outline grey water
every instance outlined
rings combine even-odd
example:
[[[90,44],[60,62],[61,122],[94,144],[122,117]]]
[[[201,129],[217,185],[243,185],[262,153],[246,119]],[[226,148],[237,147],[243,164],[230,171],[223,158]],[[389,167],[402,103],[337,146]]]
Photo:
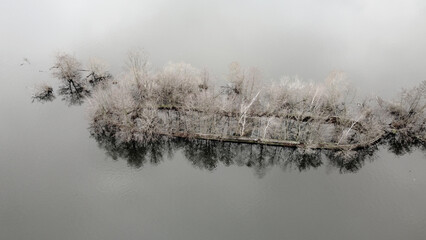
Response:
[[[259,66],[265,79],[297,74],[305,80],[320,81],[332,70],[343,70],[362,95],[376,94],[390,99],[403,87],[413,86],[425,79],[426,33],[426,4],[416,1],[354,1],[350,4],[331,1],[320,4],[313,1],[238,1],[234,3],[189,1],[177,3],[170,1],[143,2],[137,1],[102,2],[12,1],[1,2],[0,26],[2,30],[0,66],[0,239],[236,239],[426,239],[426,156],[424,151],[415,147],[394,154],[395,150],[385,145],[378,146],[371,154],[350,166],[328,159],[325,152],[318,159],[305,159],[292,150],[284,149],[280,158],[269,157],[276,149],[261,149],[255,146],[216,144],[201,142],[176,142],[159,144],[147,149],[138,147],[115,148],[106,141],[89,136],[86,103],[71,105],[58,94],[53,102],[31,102],[32,85],[45,81],[58,88],[49,71],[56,51],[68,51],[86,63],[89,57],[97,57],[109,63],[114,76],[120,76],[128,50],[141,47],[150,53],[154,67],[160,67],[168,61],[184,61],[199,67],[208,67],[217,79],[223,78],[231,61],[239,61],[246,66]]]

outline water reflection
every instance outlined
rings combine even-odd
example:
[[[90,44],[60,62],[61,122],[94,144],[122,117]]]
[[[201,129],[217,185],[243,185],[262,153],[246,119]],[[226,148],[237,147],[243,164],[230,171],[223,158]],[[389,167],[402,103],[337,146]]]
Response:
[[[71,85],[61,85],[58,90],[59,94],[62,98],[62,100],[66,102],[69,106],[76,105],[78,106],[83,104],[86,97],[90,96],[90,91],[82,87],[80,87],[72,88]]]
[[[295,148],[289,148],[274,146],[235,143],[193,139],[182,139],[162,138],[157,141],[145,144],[135,143],[118,143],[111,137],[106,136],[92,135],[98,143],[100,148],[104,149],[109,157],[115,160],[120,158],[127,160],[129,167],[140,168],[147,164],[157,165],[163,161],[165,157],[171,158],[176,151],[181,151],[189,162],[196,168],[209,171],[215,170],[219,165],[228,166],[244,166],[253,169],[255,175],[261,178],[273,167],[278,167],[285,171],[296,171],[303,172],[308,170],[315,169],[325,164],[328,168],[337,170],[341,173],[355,173],[363,167],[365,163],[374,161],[380,146],[387,146],[389,150],[398,154],[406,153],[418,148],[426,148],[418,144],[410,144],[387,139],[377,144],[361,150],[355,151],[341,151],[319,150]]]
[[[61,100],[66,102],[69,106],[78,105],[78,106],[83,104],[85,99],[91,95],[91,89],[87,89],[79,85],[69,85],[63,84],[58,87],[58,94],[61,98]],[[33,94],[32,98],[32,102],[37,102],[42,103],[51,102],[56,99],[55,95],[52,87],[42,85],[38,87],[41,88],[45,87],[47,89],[36,89],[36,93]]]
[[[56,98],[54,94],[52,93],[50,94],[48,94],[44,96],[33,96],[32,98],[32,102],[36,102],[35,101],[43,104],[49,102],[51,102]]]
[[[403,155],[409,153],[418,148],[423,150],[424,152],[426,149],[426,145],[420,139],[411,137],[412,136],[401,133],[397,132],[397,133],[391,135],[385,139],[388,150],[396,155]]]
[[[97,141],[99,147],[105,150],[108,156],[115,160],[119,158],[126,159],[129,166],[136,168],[141,168],[145,164],[149,162],[151,164],[156,165],[163,161],[165,153],[169,153],[168,156],[172,156],[173,151],[175,150],[174,145],[170,144],[171,141],[160,140],[156,142],[150,142],[142,145],[142,144],[136,142],[128,143],[117,143],[114,138],[109,137],[105,136],[96,136],[95,138]]]
[[[356,151],[327,151],[325,154],[329,160],[328,163],[328,168],[335,168],[339,169],[340,173],[354,173],[361,169],[364,165],[367,160],[371,162],[377,158],[376,154],[379,149],[377,144],[364,149]]]
[[[42,83],[35,86],[34,91],[32,98],[32,102],[36,101],[42,103],[50,102],[54,100],[55,98],[54,91],[53,93],[53,88],[49,85],[45,83]]]

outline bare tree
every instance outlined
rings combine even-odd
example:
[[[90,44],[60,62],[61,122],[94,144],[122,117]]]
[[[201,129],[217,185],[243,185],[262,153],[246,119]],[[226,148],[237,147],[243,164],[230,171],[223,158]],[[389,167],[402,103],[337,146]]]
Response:
[[[77,92],[81,91],[84,87],[84,83],[82,80],[81,68],[82,64],[74,57],[68,54],[64,53],[60,53],[56,55],[56,61],[54,65],[51,69],[53,70],[53,76],[54,76],[62,81],[64,86],[68,87],[71,92],[75,91]]]
[[[90,100],[91,114],[93,131],[116,137],[121,142],[141,142],[150,141],[162,134],[168,136],[209,139],[271,144],[308,148],[319,148],[350,151],[371,146],[390,133],[404,134],[419,139],[425,139],[425,99],[426,83],[403,93],[399,102],[387,102],[380,100],[377,107],[371,99],[366,99],[358,104],[354,104],[351,90],[342,73],[334,72],[322,83],[306,82],[297,77],[284,77],[279,84],[268,83],[259,91],[260,72],[254,68],[245,70],[237,63],[232,63],[227,77],[229,84],[224,91],[217,91],[210,82],[209,73],[204,70],[200,70],[186,63],[170,63],[155,73],[150,67],[146,55],[131,53],[127,63],[127,72],[113,84],[108,83],[102,88],[96,88]],[[74,70],[78,68],[75,62],[65,58],[58,67],[71,61]],[[91,67],[92,72],[106,72],[103,68]],[[68,81],[67,75],[58,70],[57,75]],[[78,76],[78,70],[73,72]]]
[[[86,76],[88,83],[93,87],[94,87],[99,84],[104,83],[112,79],[112,75],[108,72],[107,67],[107,65],[101,61],[97,59],[91,59],[89,65],[89,69],[88,69],[90,73]]]
[[[52,101],[55,97],[53,92],[53,88],[49,85],[46,83],[40,83],[42,84],[37,84],[34,88],[33,97],[32,95],[33,101],[36,100],[42,102]]]

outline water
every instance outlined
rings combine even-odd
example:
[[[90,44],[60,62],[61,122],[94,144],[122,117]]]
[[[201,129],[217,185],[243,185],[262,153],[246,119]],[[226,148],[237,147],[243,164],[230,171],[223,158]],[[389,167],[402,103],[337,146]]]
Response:
[[[186,239],[387,239],[425,239],[426,233],[426,161],[425,152],[415,148],[409,153],[397,156],[382,146],[369,158],[349,170],[331,162],[324,156],[321,162],[295,162],[285,165],[286,158],[270,165],[267,159],[261,161],[247,160],[247,149],[230,151],[231,158],[215,157],[218,151],[226,153],[226,145],[197,148],[194,143],[174,143],[172,151],[157,151],[162,158],[152,159],[148,153],[142,162],[141,152],[113,151],[89,135],[85,106],[70,106],[58,96],[55,101],[43,104],[30,102],[32,84],[44,81],[57,85],[46,70],[52,65],[55,50],[63,50],[74,53],[84,61],[90,56],[98,56],[110,63],[114,76],[120,72],[126,51],[134,47],[145,47],[152,55],[154,65],[158,67],[169,60],[190,62],[197,66],[210,66],[218,79],[222,77],[229,62],[239,60],[246,64],[259,66],[267,77],[276,77],[280,74],[297,74],[306,79],[320,80],[335,67],[346,71],[357,87],[391,97],[403,86],[413,86],[424,79],[424,43],[424,4],[409,2],[401,7],[393,2],[388,5],[370,4],[360,1],[353,5],[342,5],[329,9],[315,5],[308,12],[301,4],[291,3],[294,13],[277,3],[259,5],[254,1],[247,5],[231,4],[225,6],[213,4],[202,5],[188,1],[179,8],[169,1],[157,4],[119,3],[107,2],[94,16],[89,10],[94,4],[73,3],[61,4],[43,2],[38,5],[5,1],[0,9],[1,27],[5,32],[1,40],[0,75],[0,239]],[[25,56],[32,64],[19,66]],[[254,21],[251,13],[259,14],[260,21]],[[240,7],[239,18],[231,18]],[[345,31],[345,26],[355,27],[352,32]],[[372,23],[373,16],[379,16],[379,20]],[[309,25],[318,22],[318,29]],[[303,36],[305,41],[295,41]]]
[[[25,87],[42,78],[50,79],[48,75],[35,75],[31,67],[10,66],[1,76],[12,77],[16,85],[9,84],[10,89],[2,89],[2,95],[6,97],[2,105],[0,167],[0,231],[3,239],[226,239],[423,239],[426,234],[426,193],[424,189],[426,185],[426,164],[424,152],[414,149],[411,153],[400,156],[395,155],[382,146],[375,153],[373,158],[367,159],[356,168],[349,171],[335,165],[324,157],[321,163],[298,164],[297,161],[286,165],[286,158],[269,165],[267,157],[263,162],[248,158],[248,149],[258,147],[247,145],[233,145],[230,158],[217,157],[218,152],[226,153],[227,145],[210,146],[203,142],[199,143],[202,147],[196,147],[196,143],[174,143],[170,152],[163,145],[163,151],[157,152],[162,158],[152,159],[148,153],[144,159],[142,152],[134,152],[130,149],[114,150],[99,143],[89,134],[85,106],[70,106],[58,96],[55,101],[43,104],[31,103],[30,92]]]

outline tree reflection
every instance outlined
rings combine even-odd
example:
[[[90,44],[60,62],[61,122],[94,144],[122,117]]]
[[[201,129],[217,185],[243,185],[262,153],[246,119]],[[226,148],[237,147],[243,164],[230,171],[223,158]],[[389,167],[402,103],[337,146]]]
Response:
[[[129,167],[140,168],[147,164],[156,165],[162,162],[167,157],[171,158],[176,151],[181,151],[193,167],[204,170],[213,171],[220,165],[227,166],[233,166],[248,167],[253,169],[255,175],[261,178],[271,169],[276,166],[285,171],[297,171],[302,172],[317,168],[324,165],[331,169],[336,169],[341,173],[356,173],[364,166],[366,161],[370,162],[376,160],[376,154],[380,146],[387,146],[389,150],[398,154],[409,152],[415,147],[421,146],[423,151],[425,149],[424,145],[407,144],[396,141],[384,141],[370,147],[355,151],[342,151],[320,150],[261,145],[214,141],[195,139],[160,138],[158,141],[141,144],[136,142],[126,143],[120,143],[115,141],[114,137],[108,136],[92,135],[98,143],[100,148],[104,149],[109,157],[115,160],[120,158],[127,160]],[[395,152],[395,149],[402,149],[406,150]],[[405,144],[405,146],[399,146],[398,144]]]
[[[120,158],[127,160],[129,166],[136,168],[140,168],[147,163],[154,165],[158,165],[161,161],[162,162],[166,153],[170,156],[172,155],[174,144],[168,139],[161,139],[155,142],[150,142],[143,144],[137,142],[125,143],[119,143],[114,140],[114,138],[106,136],[96,136],[92,135],[96,140],[98,142],[98,146],[106,151],[107,156],[111,157],[112,159],[116,160]]]
[[[34,102],[35,101],[43,104],[48,102],[52,102],[56,97],[52,94],[49,94],[45,96],[36,96],[31,99],[33,99],[32,102]]]
[[[413,149],[421,148],[425,149],[425,144],[420,141],[420,140],[409,135],[398,132],[388,136],[385,140],[388,147],[389,151],[395,154],[396,155],[402,155],[413,152]]]
[[[374,145],[357,151],[328,151],[324,154],[328,157],[329,161],[328,160],[329,167],[337,168],[342,173],[354,173],[361,169],[364,165],[365,161],[372,161],[376,159],[376,153],[378,149],[378,145]]]
[[[290,149],[286,151],[285,150],[286,157],[286,161],[282,164],[282,168],[286,170],[290,170],[295,169],[299,170],[300,172],[305,171],[311,169],[315,169],[322,165],[323,164],[321,151],[309,149],[300,149],[294,148],[296,149]]]
[[[32,98],[32,102],[36,101],[42,103],[50,102],[54,100],[55,98],[54,92],[52,87],[46,83],[42,83],[35,86],[34,91]]]
[[[75,105],[79,105],[83,104],[86,97],[90,96],[90,91],[84,88],[77,85],[79,87],[73,87],[70,85],[61,85],[58,92],[64,102],[65,101],[70,106]]]

